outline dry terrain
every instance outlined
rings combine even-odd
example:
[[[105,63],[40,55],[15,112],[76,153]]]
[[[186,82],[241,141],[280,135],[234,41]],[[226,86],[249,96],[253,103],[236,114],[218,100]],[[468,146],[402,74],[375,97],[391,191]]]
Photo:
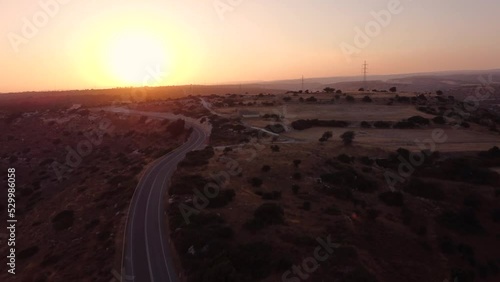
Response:
[[[80,93],[53,93],[44,100],[27,93],[5,97],[0,107],[0,162],[3,167],[15,167],[17,172],[18,260],[19,281],[109,281],[118,276],[121,264],[125,219],[135,186],[148,164],[181,144],[189,133],[170,121],[105,112],[103,107],[120,106],[135,110],[179,114],[209,121],[213,128],[207,149],[188,154],[172,178],[172,188],[165,197],[171,239],[176,249],[183,281],[281,281],[282,275],[298,278],[287,272],[313,256],[319,240],[331,239],[336,245],[329,258],[307,273],[309,281],[452,281],[498,281],[500,262],[498,254],[500,230],[500,189],[499,114],[487,109],[487,102],[472,111],[465,111],[465,105],[450,95],[388,92],[306,93],[251,89],[247,95],[237,87],[195,87],[152,88],[146,96],[131,95],[130,89],[91,90]],[[421,151],[424,161],[401,172],[402,164]],[[433,147],[428,141],[437,131],[447,136]],[[344,144],[341,135],[353,131],[352,144]],[[398,181],[389,186],[387,174]],[[208,189],[216,189],[217,193],[206,196]],[[4,193],[0,200],[6,202]]]
[[[305,277],[309,281],[471,281],[498,281],[500,273],[500,257],[493,250],[499,248],[500,214],[498,203],[500,196],[500,152],[499,115],[478,108],[462,119],[455,118],[462,105],[452,98],[404,93],[377,95],[356,92],[338,95],[321,93],[290,93],[278,95],[214,95],[205,97],[219,117],[212,116],[229,137],[239,126],[264,128],[281,133],[280,137],[239,131],[249,137],[242,143],[241,136],[223,144],[216,142],[203,151],[189,155],[174,176],[168,211],[172,236],[184,270],[183,276],[188,281],[299,281],[298,276],[290,273],[297,266],[304,267],[305,258],[312,258],[319,239],[330,238],[337,246],[327,260],[315,266],[311,263]],[[354,131],[354,142],[346,146],[340,137],[346,131]],[[447,137],[432,145],[427,142],[437,132]],[[409,160],[421,152],[422,162],[412,165]],[[411,165],[410,171],[400,171],[401,164],[407,162]],[[327,132],[332,132],[327,139],[319,140]],[[355,101],[347,101],[349,95]],[[419,146],[421,140],[425,147]]]
[[[0,120],[0,161],[2,168],[15,167],[17,187],[16,195],[17,237],[17,281],[109,281],[120,273],[124,226],[131,198],[141,173],[149,163],[183,143],[187,133],[183,130],[172,135],[168,135],[170,122],[135,116],[128,116],[105,112],[95,108],[76,106],[64,109],[45,109],[41,106],[38,111],[21,113],[15,112],[5,113]],[[2,218],[6,218],[6,193],[1,194]],[[5,281],[7,273],[2,271],[0,280]],[[6,244],[2,243],[2,253],[6,253]],[[7,259],[3,256],[1,261],[4,265]]]

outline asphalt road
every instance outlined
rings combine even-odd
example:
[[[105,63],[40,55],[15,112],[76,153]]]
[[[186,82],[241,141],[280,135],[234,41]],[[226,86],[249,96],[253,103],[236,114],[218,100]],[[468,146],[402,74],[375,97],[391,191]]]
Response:
[[[187,152],[203,148],[208,140],[206,130],[192,123],[193,131],[187,142],[173,151],[156,161],[147,170],[136,188],[129,211],[126,228],[122,275],[122,281],[130,281],[145,282],[150,281],[173,282],[178,281],[170,249],[169,236],[164,218],[164,207],[163,196],[169,188],[169,181],[179,162],[183,160]]]

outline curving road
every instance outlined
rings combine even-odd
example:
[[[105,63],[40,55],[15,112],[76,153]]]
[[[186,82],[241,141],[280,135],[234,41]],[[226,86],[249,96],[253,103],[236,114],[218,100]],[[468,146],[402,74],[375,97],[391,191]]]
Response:
[[[145,282],[149,281],[174,282],[178,281],[170,249],[169,234],[166,234],[167,227],[164,220],[163,194],[168,190],[169,181],[179,162],[183,160],[187,152],[203,148],[207,142],[208,136],[206,129],[198,124],[187,122],[193,129],[191,136],[184,144],[168,154],[155,161],[146,171],[135,191],[130,207],[126,226],[124,250],[122,268],[122,281],[130,281]],[[145,112],[127,111],[126,114],[142,114]],[[144,113],[147,115],[159,117],[160,113]],[[123,112],[116,109],[108,109],[114,112]]]

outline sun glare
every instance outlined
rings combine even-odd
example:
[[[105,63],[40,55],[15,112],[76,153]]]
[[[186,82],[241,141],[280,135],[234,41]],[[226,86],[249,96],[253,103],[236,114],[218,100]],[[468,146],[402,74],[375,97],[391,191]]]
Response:
[[[164,15],[155,11],[136,9],[124,9],[116,11],[112,14],[98,15],[89,19],[68,41],[68,54],[77,67],[78,76],[93,88],[140,86],[157,86],[184,83],[197,74],[200,64],[200,55],[204,49],[195,47],[200,45],[194,38],[179,32],[175,23],[164,19]]]
[[[107,65],[112,75],[125,84],[136,86],[149,86],[158,84],[163,77],[159,77],[151,72],[160,70],[163,76],[169,71],[169,61],[167,48],[160,39],[146,32],[138,31],[126,31],[111,38],[107,50]]]

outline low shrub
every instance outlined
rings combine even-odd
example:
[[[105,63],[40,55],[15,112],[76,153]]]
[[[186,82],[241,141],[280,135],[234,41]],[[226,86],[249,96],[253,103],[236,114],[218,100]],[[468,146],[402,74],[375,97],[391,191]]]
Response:
[[[282,124],[276,123],[274,124],[268,125],[264,128],[267,130],[271,132],[279,134],[285,132],[285,128]]]
[[[496,223],[500,223],[500,208],[495,208],[491,213],[491,217],[494,222]]]
[[[270,192],[263,192],[261,196],[263,200],[277,200],[281,198],[282,194],[282,192],[280,191],[272,191]]]
[[[373,122],[375,123],[373,124],[375,128],[384,129],[390,128],[392,124],[390,122],[382,121],[375,121],[377,122]]]
[[[428,125],[430,124],[430,120],[426,118],[419,116],[413,116],[408,119],[409,122],[420,125]]]
[[[200,166],[208,164],[209,160],[215,155],[213,147],[208,146],[202,150],[188,152],[186,155],[185,159],[181,162],[180,161],[179,166],[184,167],[191,167]]]
[[[433,200],[440,201],[445,200],[445,195],[442,189],[435,183],[426,181],[416,178],[411,178],[409,182],[404,189],[407,193],[415,196]]]
[[[374,160],[366,156],[362,156],[364,157],[360,157],[359,160],[362,164],[369,166],[372,166],[374,164]]]
[[[363,121],[361,123],[361,127],[364,128],[371,128],[372,126],[369,122]]]
[[[393,127],[397,129],[412,129],[416,128],[416,126],[413,122],[407,121],[401,121],[396,123],[395,123]]]
[[[325,213],[329,215],[341,215],[342,213],[342,211],[335,205],[331,205],[331,206],[325,209]]]
[[[379,196],[378,196],[381,201],[385,204],[389,206],[403,206],[404,202],[403,194],[399,192],[396,192],[389,191],[381,193]]]
[[[17,257],[21,260],[24,260],[33,256],[38,253],[39,249],[39,247],[38,246],[34,246],[27,248],[20,251],[19,252]]]
[[[374,101],[368,96],[363,96],[365,97],[361,100],[364,102],[367,102],[370,103]]]
[[[493,147],[487,151],[483,151],[479,153],[480,158],[481,157],[488,158],[500,158],[500,148],[496,146]]]
[[[295,172],[292,176],[293,179],[296,180],[301,180],[302,178],[302,174],[299,172]]]
[[[303,130],[308,129],[314,127],[333,127],[342,128],[346,127],[350,124],[349,123],[344,121],[328,120],[322,120],[315,119],[311,120],[298,120],[291,123],[292,128],[296,130]]]
[[[446,124],[446,121],[444,117],[442,116],[437,116],[433,118],[432,121],[436,124],[442,125]]]
[[[218,194],[214,197],[210,199],[207,207],[210,208],[218,208],[226,206],[226,205],[232,201],[236,194],[235,193],[234,189],[221,189]]]
[[[64,210],[52,218],[52,222],[53,228],[57,231],[65,230],[68,229],[73,226],[74,220],[74,211],[72,210]]]
[[[484,229],[479,221],[476,216],[474,211],[470,209],[462,209],[458,212],[450,211],[446,211],[444,212],[436,218],[437,222],[444,227],[458,232],[462,234],[479,234],[484,232]]]
[[[257,187],[257,188],[262,186],[263,182],[263,180],[257,177],[254,177],[250,179],[250,182],[253,187]]]
[[[380,211],[379,211],[375,209],[371,208],[366,211],[367,217],[370,220],[375,221],[380,214]]]
[[[256,230],[264,228],[270,225],[280,224],[284,223],[284,212],[283,208],[273,203],[265,203],[258,207],[254,213],[254,217],[250,220],[246,222],[245,227],[250,230]]]
[[[376,182],[358,173],[352,168],[348,168],[336,172],[323,174],[320,176],[323,182],[358,190],[362,192],[371,192],[377,189],[377,185]]]
[[[337,157],[337,158],[340,162],[345,163],[347,164],[352,163],[352,162],[354,158],[351,157],[345,154],[342,154]]]

